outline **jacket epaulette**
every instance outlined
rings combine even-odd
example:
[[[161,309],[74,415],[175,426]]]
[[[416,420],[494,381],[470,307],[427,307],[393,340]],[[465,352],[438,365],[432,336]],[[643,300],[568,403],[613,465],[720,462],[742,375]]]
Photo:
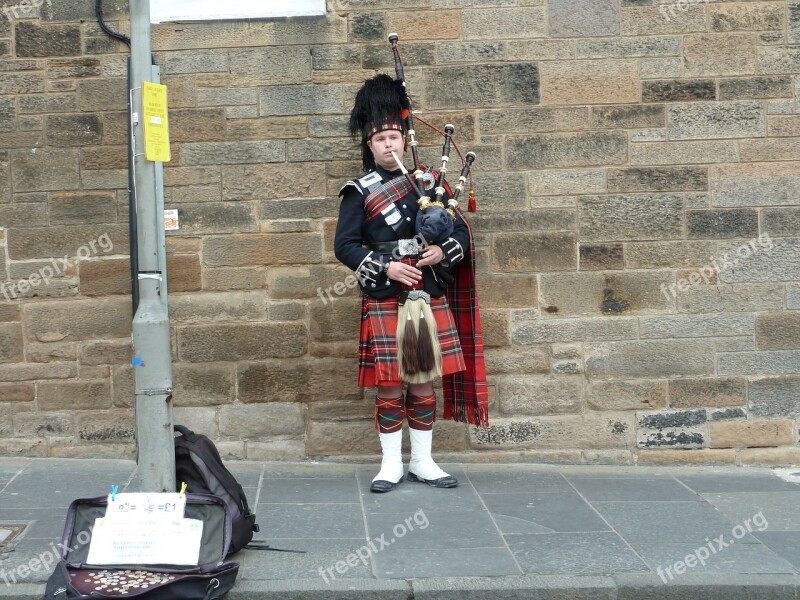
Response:
[[[339,197],[341,198],[347,188],[352,187],[358,191],[362,195],[367,195],[379,187],[383,182],[381,175],[377,171],[373,170],[357,180],[351,180],[346,182],[339,192]]]

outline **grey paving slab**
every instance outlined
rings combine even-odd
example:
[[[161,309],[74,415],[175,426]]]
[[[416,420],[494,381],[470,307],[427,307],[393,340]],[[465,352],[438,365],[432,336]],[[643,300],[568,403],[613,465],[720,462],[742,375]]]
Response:
[[[615,531],[629,542],[691,543],[696,546],[704,544],[706,536],[712,538],[724,535],[726,540],[731,539],[735,523],[727,519],[710,505],[699,502],[596,502],[592,505],[605,517]],[[737,543],[757,543],[756,539],[748,535],[741,539]]]
[[[628,478],[578,478],[571,481],[572,485],[589,501],[702,501],[702,498],[671,477],[644,477],[636,479]]]
[[[739,574],[706,572],[708,573],[688,573],[666,584],[655,574],[618,574],[612,575],[617,587],[617,592],[614,598],[620,600],[796,600],[795,589],[799,580],[797,576],[774,574]]]
[[[225,461],[225,465],[243,487],[258,487],[264,468],[263,464],[245,462]]]
[[[371,562],[372,551],[363,538],[359,539],[319,540],[315,539],[280,539],[269,537],[270,546],[281,549],[304,550],[306,554],[252,550],[243,550],[235,555],[235,559],[242,563],[242,574],[245,578],[258,580],[275,579],[317,578],[321,581],[345,578],[368,578],[373,576]],[[345,562],[350,558],[350,563]]]
[[[345,478],[332,478],[328,479],[306,478],[283,478],[270,482],[270,486],[264,486],[258,501],[262,503],[359,503],[360,492],[355,477]]]
[[[698,573],[707,572],[750,573],[777,573],[792,574],[797,572],[792,565],[762,544],[741,544],[735,543],[721,548],[712,540],[705,545],[656,543],[644,544],[634,544],[633,548],[662,579],[670,582],[690,572]],[[683,573],[676,572],[676,564],[679,560],[684,563],[688,556],[692,567],[678,566]]]
[[[401,549],[391,548],[374,556],[376,573],[379,578],[467,577],[518,575],[522,573],[512,555],[506,547],[500,548],[475,548]]]
[[[564,494],[530,492],[526,493],[484,494],[483,499],[491,513],[503,518],[499,524],[504,534],[517,532],[517,525],[533,524],[550,532],[608,531],[610,526],[574,491]]]
[[[458,511],[471,510],[480,511],[484,510],[483,503],[475,490],[466,480],[462,469],[453,469],[453,475],[459,479],[459,487],[450,489],[442,489],[434,488],[423,483],[404,481],[391,493],[377,494],[369,492],[369,486],[375,474],[372,470],[361,469],[357,474],[358,485],[365,511],[369,514],[386,513],[402,513],[421,509],[427,511],[437,511],[445,507],[449,510]]]
[[[676,474],[675,478],[696,492],[701,493],[748,492],[791,491],[800,491],[800,486],[784,480],[773,474],[762,474],[744,475],[726,474],[722,475],[716,474],[699,475],[695,474]]]
[[[703,494],[703,498],[714,506],[731,520],[736,523],[755,522],[753,529],[766,529],[770,531],[800,531],[800,492],[738,492],[734,493]],[[764,520],[768,523],[766,527],[759,526]]]
[[[21,537],[39,539],[60,538],[64,529],[67,507],[56,509],[38,509],[34,508],[12,509],[0,508],[0,522],[28,524]]]
[[[484,600],[488,599],[505,600],[521,599],[529,600],[610,600],[616,597],[616,585],[611,577],[590,576],[537,575],[524,575],[512,577],[499,577],[491,578],[481,577],[467,578],[461,577],[420,579],[412,582],[415,600]]]
[[[506,540],[515,557],[526,573],[543,574],[608,574],[622,572],[641,572],[650,571],[647,566],[618,535],[612,532],[592,532],[590,533],[562,533],[531,535],[505,535]]]
[[[420,510],[416,511],[411,510],[396,514],[367,514],[368,537],[373,540],[381,540],[393,548],[402,549],[424,549],[496,547],[505,546],[504,542],[487,511],[452,511],[442,512],[424,511]]]
[[[512,467],[505,468],[501,467],[496,467],[492,469],[470,467],[465,470],[469,481],[479,493],[495,493],[524,492],[531,491],[541,493],[565,493],[573,491],[569,484],[560,473],[543,472],[530,472],[526,470]]]
[[[793,565],[796,569],[800,570],[800,532],[788,531],[765,531],[752,534],[773,552]]]
[[[282,538],[330,539],[343,538],[366,538],[361,506],[357,504],[259,504],[256,511],[257,521],[269,539]]]
[[[352,600],[409,600],[412,596],[411,583],[406,581],[367,579],[338,579],[326,584],[318,577],[309,579],[241,581],[225,596],[225,600]]]
[[[61,539],[28,539],[24,538],[13,544],[12,548],[3,554],[0,563],[0,581],[7,579],[22,583],[43,582],[48,578],[59,557],[57,544]],[[3,594],[0,590],[0,598]]]
[[[327,478],[350,477],[356,471],[359,466],[347,464],[325,463],[310,462],[308,463],[271,463],[269,462],[264,464],[263,475],[264,479],[296,478],[301,477]]]

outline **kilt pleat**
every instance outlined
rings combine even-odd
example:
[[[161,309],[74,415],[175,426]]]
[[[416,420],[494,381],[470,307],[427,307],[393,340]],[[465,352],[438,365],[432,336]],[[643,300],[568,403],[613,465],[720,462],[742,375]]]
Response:
[[[362,315],[360,328],[358,385],[362,387],[372,387],[401,384],[397,354],[396,335],[398,307],[398,298],[378,299],[362,296]],[[431,309],[435,319],[442,358],[442,376],[465,370],[465,363],[455,322],[445,297],[431,298]]]

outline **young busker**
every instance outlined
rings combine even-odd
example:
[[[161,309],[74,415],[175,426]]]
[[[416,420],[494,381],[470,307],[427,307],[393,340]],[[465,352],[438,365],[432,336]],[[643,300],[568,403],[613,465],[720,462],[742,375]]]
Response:
[[[403,422],[406,418],[411,441],[411,457],[407,479],[439,488],[457,487],[457,479],[441,469],[431,457],[433,426],[436,414],[435,379],[442,377],[444,418],[488,427],[488,407],[481,327],[474,282],[474,253],[471,230],[460,209],[454,210],[446,231],[447,237],[419,234],[418,218],[420,190],[401,169],[406,143],[408,104],[401,88],[388,75],[379,75],[367,81],[357,93],[349,124],[353,137],[361,142],[363,165],[366,174],[345,184],[340,193],[341,202],[334,244],[336,258],[355,272],[362,292],[358,385],[377,389],[375,417],[383,454],[380,470],[371,483],[371,492],[391,492],[405,477],[401,451]]]

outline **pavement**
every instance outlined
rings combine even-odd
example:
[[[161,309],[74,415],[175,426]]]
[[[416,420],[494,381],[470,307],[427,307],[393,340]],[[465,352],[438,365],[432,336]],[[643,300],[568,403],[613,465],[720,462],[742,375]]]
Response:
[[[304,550],[306,554],[245,550],[230,558],[241,562],[240,574],[228,600],[295,599],[568,599],[651,600],[668,599],[800,599],[800,482],[800,472],[738,467],[676,467],[552,466],[529,464],[447,464],[442,466],[459,479],[460,487],[446,491],[407,481],[388,494],[372,494],[367,490],[377,464],[228,462],[257,512],[261,539],[278,548]],[[105,495],[114,483],[123,491],[137,491],[136,464],[125,460],[0,458],[0,599],[39,600],[53,566],[44,567],[62,533],[67,507],[74,498]]]

